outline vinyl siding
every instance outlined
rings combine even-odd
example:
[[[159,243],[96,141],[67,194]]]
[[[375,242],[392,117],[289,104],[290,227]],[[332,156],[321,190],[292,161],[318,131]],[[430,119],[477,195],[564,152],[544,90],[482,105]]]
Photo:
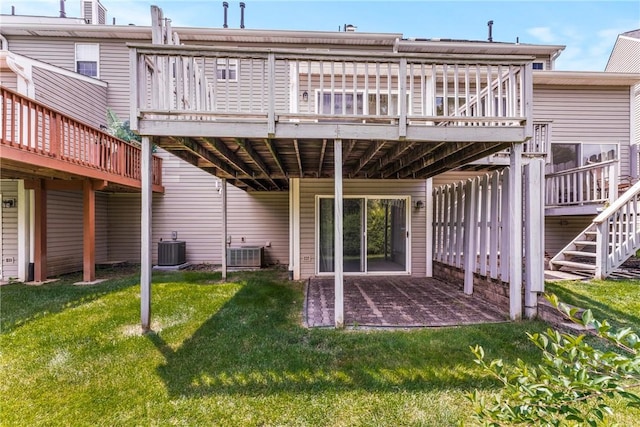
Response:
[[[623,36],[619,36],[613,49],[608,63],[606,67],[606,71],[615,72],[619,72],[636,73],[640,72],[640,61],[638,61],[638,57],[640,57],[640,39],[636,39]]]
[[[83,196],[81,191],[47,191],[47,276],[54,276],[83,270]],[[105,194],[96,193],[96,263],[107,261],[107,250],[108,246],[106,224],[107,198]]]
[[[594,217],[590,216],[554,216],[545,218],[545,256],[553,257],[591,223]]]
[[[552,142],[617,143],[620,147],[621,170],[620,176],[629,176],[630,100],[628,87],[567,87],[536,85],[534,89],[533,115],[535,120],[546,121],[551,121]]]
[[[316,275],[316,200],[315,195],[321,195],[332,196],[334,191],[333,180],[327,179],[300,179],[300,253],[301,277],[306,278]],[[344,195],[410,196],[412,203],[416,200],[425,200],[425,180],[344,180]],[[426,276],[426,243],[427,239],[426,216],[426,209],[416,210],[410,207],[411,221],[411,262],[410,269],[413,276]]]
[[[163,174],[164,194],[154,194],[152,219],[153,263],[157,262],[157,242],[171,238],[171,231],[178,231],[178,239],[186,242],[187,262],[221,264],[222,213],[218,179],[162,150],[157,151],[163,159]],[[233,246],[264,246],[271,241],[271,247],[265,248],[265,261],[270,264],[288,264],[288,193],[248,193],[228,184],[228,233],[231,237]],[[110,194],[109,199],[109,256],[111,260],[140,262],[140,221],[141,199],[139,194]]]
[[[6,36],[9,42],[10,51],[38,60],[39,60],[58,67],[72,71],[75,71],[75,40],[65,39],[67,38],[42,37]]]
[[[7,88],[12,90],[17,91],[17,75],[10,70],[6,69],[0,69],[0,85]]]
[[[18,208],[16,204],[11,208],[4,208],[0,202],[1,216],[2,222],[0,250],[1,248],[1,254],[2,272],[1,276],[4,281],[10,278],[17,278],[18,274]],[[2,200],[11,199],[17,200],[18,196],[18,182],[14,180],[0,180],[0,193]]]
[[[36,100],[45,104],[78,120],[97,128],[101,125],[106,125],[107,88],[87,82],[46,70],[34,67],[33,72],[33,78],[36,90]]]

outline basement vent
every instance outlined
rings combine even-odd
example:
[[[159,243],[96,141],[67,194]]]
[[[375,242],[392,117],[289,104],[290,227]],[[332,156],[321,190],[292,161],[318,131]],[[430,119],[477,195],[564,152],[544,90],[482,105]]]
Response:
[[[158,266],[174,266],[184,264],[186,261],[186,242],[182,241],[173,240],[169,241],[162,241],[158,243]]]
[[[227,248],[227,266],[232,267],[253,267],[260,268],[264,263],[264,247],[240,247],[238,248]]]

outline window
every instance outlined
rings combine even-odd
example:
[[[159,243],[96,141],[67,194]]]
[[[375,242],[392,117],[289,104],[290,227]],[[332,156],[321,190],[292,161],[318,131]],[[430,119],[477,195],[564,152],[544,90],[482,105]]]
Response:
[[[618,157],[618,148],[617,144],[570,143],[553,143],[551,146],[551,160],[552,172],[559,172],[561,171],[617,159]]]
[[[436,116],[444,116],[444,96],[436,96]],[[447,115],[451,116],[455,115],[455,97],[451,96],[447,96]],[[465,98],[460,98],[459,96],[458,101],[458,107],[465,105]]]
[[[393,116],[399,114],[399,104],[398,95],[394,93],[390,94],[386,93],[374,94],[368,94],[366,102],[364,102],[364,93],[357,93],[354,101],[354,95],[353,91],[343,93],[341,89],[337,89],[332,95],[331,92],[318,92],[317,98],[317,108],[318,114],[332,114],[339,115],[343,114],[352,115],[366,115]],[[407,93],[407,107],[409,104],[409,96]]]
[[[544,64],[544,62],[533,62],[532,65],[533,70],[543,70],[545,69]]]
[[[86,76],[97,78],[99,77],[99,44],[87,44],[77,43],[75,46],[75,54],[76,72],[77,72]]]
[[[226,58],[228,59],[218,59],[216,63],[216,72],[217,80],[230,81],[237,81],[238,73],[237,75],[238,65],[237,60],[233,60]]]

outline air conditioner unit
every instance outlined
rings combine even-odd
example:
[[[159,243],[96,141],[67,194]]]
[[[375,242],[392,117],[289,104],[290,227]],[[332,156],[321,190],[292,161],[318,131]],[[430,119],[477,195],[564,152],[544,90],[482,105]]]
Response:
[[[186,242],[182,241],[173,240],[169,241],[162,241],[158,243],[158,266],[172,266],[181,265],[186,262]]]
[[[227,248],[227,266],[232,267],[250,267],[259,268],[264,265],[264,247],[239,247],[237,248]]]

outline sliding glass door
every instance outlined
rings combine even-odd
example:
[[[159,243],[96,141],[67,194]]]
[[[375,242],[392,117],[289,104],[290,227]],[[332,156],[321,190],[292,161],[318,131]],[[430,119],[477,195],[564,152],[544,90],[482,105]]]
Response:
[[[385,272],[406,272],[409,238],[407,225],[408,221],[407,198],[352,197],[344,199],[343,220],[343,243],[344,253],[343,264],[344,272],[350,273]],[[318,265],[319,273],[334,272],[334,199],[329,197],[319,197],[318,202],[318,237],[317,241]]]

